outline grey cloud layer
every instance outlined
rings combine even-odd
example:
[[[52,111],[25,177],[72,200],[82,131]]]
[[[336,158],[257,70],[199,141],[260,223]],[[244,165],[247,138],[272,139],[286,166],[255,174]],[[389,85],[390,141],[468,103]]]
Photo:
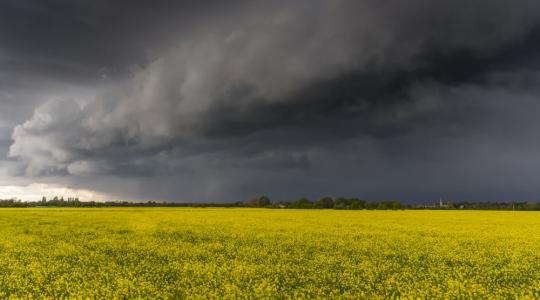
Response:
[[[458,1],[439,3],[428,1],[321,1],[235,3],[225,12],[189,31],[172,38],[175,29],[167,28],[167,48],[158,57],[87,104],[66,100],[48,102],[37,109],[29,120],[15,128],[9,155],[20,162],[14,173],[21,176],[54,177],[76,186],[89,187],[124,197],[224,201],[242,199],[252,194],[267,193],[276,197],[315,196],[327,193],[377,197],[426,198],[442,192],[455,197],[506,197],[510,193],[496,188],[503,179],[498,173],[505,169],[532,179],[538,177],[524,159],[534,157],[537,142],[522,148],[540,126],[533,116],[540,107],[533,99],[538,95],[538,71],[529,61],[538,61],[534,49],[540,49],[538,39],[540,4],[535,1]],[[534,188],[522,182],[508,182],[510,191],[521,189],[523,197],[534,195]]]

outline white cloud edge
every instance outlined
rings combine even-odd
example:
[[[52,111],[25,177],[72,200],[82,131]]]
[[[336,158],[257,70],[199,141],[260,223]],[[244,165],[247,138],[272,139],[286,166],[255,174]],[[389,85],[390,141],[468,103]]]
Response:
[[[70,197],[77,198],[82,201],[97,201],[101,202],[107,200],[107,195],[94,191],[86,189],[75,189],[65,186],[57,184],[37,183],[33,183],[26,185],[0,185],[0,199],[18,199],[24,201],[40,201],[44,195],[47,199],[51,199],[56,196],[65,198],[66,199]]]

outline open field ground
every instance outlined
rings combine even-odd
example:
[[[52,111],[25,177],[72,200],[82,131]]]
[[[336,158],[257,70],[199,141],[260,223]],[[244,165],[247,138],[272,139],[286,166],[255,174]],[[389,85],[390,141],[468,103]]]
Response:
[[[0,209],[0,298],[35,296],[81,298],[95,297],[106,298],[140,297],[147,298],[381,298],[407,297],[452,298],[540,298],[540,212],[440,211],[357,211],[311,210],[145,208],[85,209],[37,209]]]

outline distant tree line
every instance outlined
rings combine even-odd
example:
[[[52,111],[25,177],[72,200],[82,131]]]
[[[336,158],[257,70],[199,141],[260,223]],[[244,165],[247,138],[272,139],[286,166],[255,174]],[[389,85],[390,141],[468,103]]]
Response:
[[[536,202],[459,202],[454,204],[450,203],[449,206],[450,209],[457,209],[480,210],[540,210],[540,205]]]
[[[460,209],[473,210],[540,210],[540,204],[535,202],[449,202],[441,203],[436,202],[429,204],[403,204],[397,200],[385,201],[370,201],[356,198],[334,197],[322,197],[315,201],[312,201],[305,197],[292,201],[281,201],[273,202],[266,196],[260,196],[250,199],[245,205],[255,207],[280,208],[303,209],[322,209],[377,210],[390,210],[409,209],[420,210],[424,209],[437,210],[456,210]]]
[[[41,201],[24,201],[17,199],[0,199],[0,207],[245,207],[245,204],[241,202],[231,203],[188,203],[166,202],[147,201],[145,202],[117,201],[82,201],[77,198],[72,198],[56,197],[49,199],[43,197]]]
[[[457,210],[461,209],[472,210],[508,210],[533,211],[540,210],[540,205],[535,202],[453,202],[425,204],[420,205],[416,204],[403,204],[396,200],[382,201],[369,201],[357,198],[335,197],[323,197],[313,201],[305,197],[292,201],[272,201],[268,196],[260,196],[254,197],[245,202],[223,203],[191,203],[163,202],[149,201],[145,202],[111,201],[100,202],[94,201],[80,201],[79,198],[73,197],[66,198],[57,196],[50,199],[43,197],[41,201],[23,201],[16,199],[10,199],[0,200],[0,207],[253,207],[283,209],[326,209],[349,210],[396,210],[405,209],[420,210],[424,209],[435,210]]]
[[[323,197],[315,201],[312,201],[305,197],[292,201],[283,201],[273,202],[266,196],[260,196],[250,199],[246,204],[247,206],[256,207],[281,208],[302,209],[349,209],[353,210],[366,209],[373,209],[386,210],[390,209],[397,210],[407,208],[403,205],[398,201],[386,201],[372,202],[356,198],[334,197]]]

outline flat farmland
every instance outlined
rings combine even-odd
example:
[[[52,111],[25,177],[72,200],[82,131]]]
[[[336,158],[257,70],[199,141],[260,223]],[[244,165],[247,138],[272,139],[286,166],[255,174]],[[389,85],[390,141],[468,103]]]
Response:
[[[198,298],[268,298],[272,299],[303,298],[385,298],[540,298],[540,212],[467,211],[376,211],[294,210],[231,208],[32,208],[28,209],[0,209],[0,298]]]

